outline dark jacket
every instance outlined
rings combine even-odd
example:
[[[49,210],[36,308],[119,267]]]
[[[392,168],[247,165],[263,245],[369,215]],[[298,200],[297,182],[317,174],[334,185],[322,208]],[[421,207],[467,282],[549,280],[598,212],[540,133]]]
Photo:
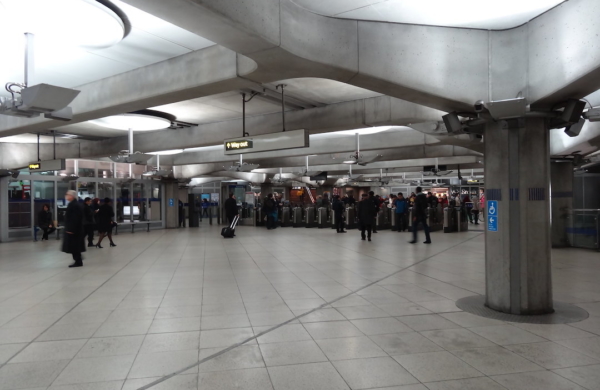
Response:
[[[51,225],[53,225],[52,212],[48,211],[41,210],[38,214],[38,226],[45,228],[47,228]]]
[[[103,204],[99,209],[97,216],[98,231],[104,233],[109,232],[112,228],[112,219],[114,216],[114,211],[111,206],[107,204]]]
[[[232,217],[236,215],[238,215],[238,211],[237,202],[236,200],[232,198],[227,198],[229,199],[225,200],[224,205],[225,213],[227,217]]]
[[[332,209],[334,212],[336,216],[341,216],[345,209],[345,203],[338,199],[334,199],[332,205]]]
[[[263,211],[266,215],[275,213],[278,209],[276,200],[273,198],[268,198],[268,197],[264,200],[262,209]]]
[[[377,213],[378,208],[373,198],[368,198],[361,200],[358,204],[358,210],[357,214],[360,221],[367,224],[373,223]]]
[[[85,238],[83,226],[83,209],[77,200],[73,200],[67,206],[65,214],[64,238],[63,240],[62,251],[66,253],[80,253],[86,251],[85,242],[84,238]]]
[[[419,218],[425,218],[427,215],[427,209],[429,205],[429,203],[427,197],[424,193],[419,193],[416,197],[414,204],[414,217]]]
[[[95,214],[90,205],[88,205],[84,203],[83,205],[83,209],[84,225],[93,225],[95,222]]]

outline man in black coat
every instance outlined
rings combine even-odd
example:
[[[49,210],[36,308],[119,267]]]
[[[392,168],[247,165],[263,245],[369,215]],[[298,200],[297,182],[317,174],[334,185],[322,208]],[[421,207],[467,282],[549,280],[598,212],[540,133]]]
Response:
[[[232,224],[235,217],[239,213],[238,210],[237,202],[233,193],[230,193],[228,198],[224,203],[225,214],[227,218],[230,225]]]
[[[66,210],[65,217],[65,231],[62,248],[62,251],[66,253],[71,253],[74,261],[74,263],[68,266],[71,268],[82,266],[82,252],[85,252],[84,220],[83,210],[77,200],[77,195],[76,191],[70,190],[65,194],[66,199],[69,203]]]
[[[334,195],[333,199],[332,208],[334,214],[336,229],[337,233],[347,233],[344,229],[344,218],[345,204],[340,199],[340,195]]]
[[[368,237],[368,241],[371,241],[371,236],[373,224],[375,220],[376,212],[376,206],[373,198],[370,197],[366,194],[362,194],[362,198],[358,205],[358,209],[357,213],[360,225],[361,233],[361,239],[364,240]],[[365,231],[367,232],[368,236],[365,236]]]
[[[431,244],[429,228],[427,224],[427,211],[429,204],[427,196],[422,191],[421,187],[416,187],[417,194],[413,208],[413,219],[412,223],[413,235],[413,240],[409,243],[413,244],[417,242],[417,231],[419,223],[423,224],[423,228],[426,236],[426,240],[423,244]]]

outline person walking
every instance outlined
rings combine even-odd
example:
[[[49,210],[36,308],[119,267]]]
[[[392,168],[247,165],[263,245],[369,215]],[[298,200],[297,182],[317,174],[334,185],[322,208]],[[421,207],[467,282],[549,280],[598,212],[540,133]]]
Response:
[[[342,202],[339,195],[334,195],[333,199],[332,208],[334,214],[336,229],[337,233],[347,233],[344,229],[345,225],[344,221],[345,215],[344,217],[345,206],[344,202]]]
[[[232,225],[234,220],[235,216],[239,214],[238,209],[237,202],[233,193],[230,193],[228,198],[224,203],[224,207],[226,218],[227,218],[230,225]],[[234,228],[234,232],[235,234],[235,230]]]
[[[422,187],[417,187],[416,190],[417,194],[415,198],[413,209],[414,214],[412,223],[413,235],[413,240],[409,243],[413,244],[417,242],[417,231],[419,223],[423,224],[423,228],[426,236],[426,240],[423,244],[431,244],[429,228],[427,224],[427,214],[428,202],[427,197],[422,191]]]
[[[375,220],[376,210],[376,206],[373,199],[366,194],[362,194],[361,200],[358,204],[358,209],[357,213],[360,225],[361,233],[361,239],[364,240],[368,237],[368,241],[372,241],[371,240],[372,227]],[[364,235],[366,231],[367,235]]]
[[[93,242],[94,231],[95,227],[95,214],[91,207],[92,199],[87,196],[84,200],[83,210],[84,222],[84,232],[87,239],[87,247],[91,247],[95,246]]]
[[[43,231],[43,235],[41,241],[48,240],[48,235],[52,233],[56,230],[52,217],[52,213],[48,204],[44,204],[41,211],[38,214],[38,224],[39,228]]]
[[[79,267],[83,266],[82,252],[86,251],[85,245],[84,228],[83,222],[84,222],[83,210],[77,199],[77,192],[73,190],[69,190],[65,195],[68,205],[66,209],[64,220],[65,220],[65,232],[63,240],[62,250],[63,252],[72,254],[74,262],[73,264],[69,265],[69,268]]]
[[[479,222],[480,204],[479,197],[475,194],[474,194],[472,199],[471,200],[473,204],[471,211],[471,213],[473,216],[473,223],[478,226]]]
[[[108,236],[111,248],[116,246],[112,239],[112,230],[115,224],[113,220],[114,216],[114,211],[112,207],[112,202],[110,198],[104,198],[104,204],[100,208],[97,214],[98,225],[99,239],[98,243],[96,245],[97,248],[102,248],[101,243],[105,236]]]
[[[395,201],[395,208],[396,226],[398,232],[403,232],[407,230],[406,214],[408,210],[408,202],[404,197],[402,193],[398,193],[397,197]]]
[[[277,205],[274,198],[272,193],[269,193],[263,204],[263,212],[267,218],[267,230],[271,230],[276,228],[277,212]]]
[[[209,218],[209,216],[208,212],[210,204],[208,201],[208,199],[204,198],[201,205],[202,209],[202,214],[201,218],[204,217]]]

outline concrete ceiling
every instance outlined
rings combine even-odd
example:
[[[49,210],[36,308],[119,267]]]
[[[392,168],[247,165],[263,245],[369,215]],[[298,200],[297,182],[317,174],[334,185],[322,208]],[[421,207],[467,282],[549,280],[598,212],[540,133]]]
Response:
[[[214,45],[215,43],[120,1],[111,1],[123,10],[132,24],[131,33],[119,43],[106,49],[88,50],[55,47],[50,50],[35,50],[35,76],[32,83],[44,83],[71,88],[162,61]],[[23,42],[19,40],[5,40],[3,42],[3,54],[12,53],[3,57],[0,63],[0,82],[3,86],[6,82],[22,82],[24,77],[23,72]],[[2,87],[0,96],[10,96]]]
[[[455,0],[360,0],[292,0],[297,4],[311,11],[322,15],[340,18],[438,26],[499,30],[517,27],[529,21],[564,1],[565,0]]]

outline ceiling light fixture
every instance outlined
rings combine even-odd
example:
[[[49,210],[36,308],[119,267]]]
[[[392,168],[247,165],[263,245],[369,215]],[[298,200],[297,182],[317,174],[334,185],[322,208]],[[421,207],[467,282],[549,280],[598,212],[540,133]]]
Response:
[[[169,150],[150,152],[149,152],[145,154],[156,155],[173,155],[182,153],[185,150],[183,149],[172,149],[174,150]]]
[[[340,134],[351,134],[353,135],[357,133],[361,135],[373,134],[382,132],[387,131],[394,128],[395,127],[389,126],[378,126],[376,127],[362,128],[358,129],[339,131],[331,133],[335,135]]]
[[[0,4],[7,14],[3,16],[3,29],[9,34],[21,35],[25,33],[33,33],[38,40],[48,43],[51,47],[62,46],[92,49],[101,49],[110,47],[118,43],[131,32],[131,25],[125,13],[110,1],[106,0],[63,0],[59,1],[37,0],[0,0]],[[2,36],[6,41],[6,34]]]
[[[175,118],[174,116],[163,112],[152,110],[140,110],[129,113],[110,116],[89,121],[90,123],[107,128],[119,130],[148,131],[164,129],[170,127]]]

